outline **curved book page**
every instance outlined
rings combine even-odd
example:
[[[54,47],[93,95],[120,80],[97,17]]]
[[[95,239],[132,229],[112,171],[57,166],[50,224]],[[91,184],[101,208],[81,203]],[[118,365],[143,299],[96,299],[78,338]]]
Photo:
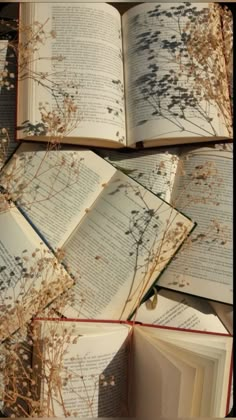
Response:
[[[127,113],[127,133],[129,146],[139,141],[143,141],[146,147],[164,144],[178,144],[217,138],[227,138],[232,137],[231,129],[232,121],[221,25],[219,6],[213,3],[167,3],[163,2],[137,5],[126,12],[122,19],[124,43],[125,86]]]
[[[233,304],[233,279],[232,232],[232,212],[233,208],[232,179],[232,156],[232,151],[220,150],[213,148],[200,148],[182,153],[182,165],[179,169],[179,175],[175,177],[175,181],[171,201],[178,209],[186,212],[191,218],[198,223],[194,233],[186,247],[176,256],[158,282],[159,286],[230,304]]]

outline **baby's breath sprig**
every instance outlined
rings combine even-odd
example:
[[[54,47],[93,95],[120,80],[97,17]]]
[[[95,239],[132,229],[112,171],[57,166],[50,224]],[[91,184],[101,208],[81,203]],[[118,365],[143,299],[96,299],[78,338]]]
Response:
[[[8,152],[10,141],[9,133],[7,129],[5,128],[0,128],[0,168],[3,166],[6,160],[8,153]]]

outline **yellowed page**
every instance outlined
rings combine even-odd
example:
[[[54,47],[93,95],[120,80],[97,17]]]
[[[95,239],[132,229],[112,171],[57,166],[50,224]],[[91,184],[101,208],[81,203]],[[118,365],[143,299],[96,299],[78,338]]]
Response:
[[[30,82],[26,77],[26,82],[19,86],[19,105],[23,108],[18,120],[18,126],[26,120],[36,124],[42,120],[39,108],[41,104],[49,103],[48,109],[53,108],[63,121],[63,101],[68,93],[72,103],[78,107],[76,114],[78,121],[73,113],[69,114],[71,130],[65,134],[74,137],[108,139],[125,144],[125,125],[123,87],[123,69],[120,13],[114,8],[104,3],[53,3],[44,4],[36,3],[34,4],[21,4],[21,14],[23,22],[31,25],[36,21],[43,25],[43,29],[49,38],[40,45],[40,49],[33,56],[34,60],[31,66],[33,77]],[[23,105],[24,91],[25,85],[28,90],[27,104]]]
[[[68,317],[75,317],[79,313],[82,318],[119,319],[127,319],[140,302],[140,300],[149,289],[192,228],[194,223],[182,215],[176,212],[173,208],[124,174],[118,170],[101,193],[98,199],[82,221],[75,232],[63,247],[65,254],[65,260],[73,274],[78,273],[80,277],[73,289],[75,293],[75,301],[72,306],[62,313]]]
[[[187,245],[181,251],[173,262],[169,266],[158,282],[158,285],[178,291],[184,292],[222,302],[232,304],[233,294],[233,276],[232,269],[233,265],[232,248],[232,212],[233,208],[232,179],[232,151],[217,150],[213,148],[200,148],[189,152],[185,152],[186,159],[183,160],[183,167],[180,171],[173,189],[172,202],[179,210],[184,212],[197,222],[197,226]]]
[[[2,186],[11,194],[13,199],[18,201],[22,209],[30,219],[50,245],[55,249],[61,247],[71,234],[86,213],[86,209],[90,207],[103,189],[103,185],[109,181],[116,170],[108,163],[104,161],[94,153],[88,150],[83,149],[59,150],[52,148],[53,149],[34,144],[30,144],[23,143],[16,152],[15,158],[11,159],[9,163],[2,173],[0,178]]]
[[[133,152],[126,151],[125,153],[109,149],[98,149],[97,153],[117,168],[125,173],[158,196],[168,202],[170,202],[171,193],[173,186],[179,158],[178,157],[178,149],[176,148],[166,151],[161,151],[156,148],[155,149],[132,151]]]
[[[193,356],[196,355],[196,364],[198,356],[206,360],[206,373],[203,386],[203,395],[201,403],[201,409],[203,414],[210,409],[210,416],[215,417],[220,417],[225,415],[231,366],[232,348],[233,339],[229,336],[223,336],[211,334],[208,335],[186,331],[174,331],[156,328],[149,326],[137,326],[137,330],[141,330],[142,335],[150,335],[150,339],[164,340],[168,346],[168,343],[176,345],[181,349],[186,350],[191,352]],[[208,387],[210,386],[207,369],[211,369],[210,365],[212,360],[215,363],[211,387],[212,387],[212,394],[210,407],[208,403],[206,395]]]
[[[231,119],[225,64],[223,53],[222,35],[219,30],[216,36],[216,25],[220,23],[219,14],[214,8],[214,4],[198,3],[176,3],[163,2],[142,4],[132,8],[125,13],[122,19],[124,41],[125,86],[127,113],[127,128],[128,146],[140,141],[177,138],[196,138],[227,137],[231,135],[227,124]],[[206,15],[209,11],[215,14],[214,23],[206,21]],[[226,99],[221,101],[221,93]],[[222,49],[218,47],[222,41]],[[205,17],[201,21],[201,14]]]
[[[127,397],[126,393],[127,381],[127,349],[129,344],[128,335],[130,330],[129,326],[96,324],[95,322],[89,323],[54,321],[41,321],[36,323],[34,327],[41,326],[41,333],[40,338],[46,342],[42,344],[42,354],[37,354],[42,360],[41,404],[43,408],[43,401],[47,402],[43,412],[46,417],[64,417],[69,414],[74,417],[118,417],[124,415],[124,410],[127,406]],[[57,384],[51,392],[50,387],[50,369],[56,362],[58,367],[58,373],[62,382]],[[61,345],[56,344],[58,335],[61,339]],[[36,345],[34,351],[39,352]]]
[[[157,338],[154,334],[151,336],[143,331],[141,333],[147,340],[153,346],[165,357],[173,363],[177,368],[181,370],[181,379],[179,393],[179,400],[178,411],[175,416],[182,417],[193,417],[203,415],[202,407],[202,401],[208,399],[208,410],[203,414],[209,414],[210,399],[213,387],[209,387],[212,383],[214,363],[210,359],[206,360],[206,358],[191,352],[175,345],[168,343],[163,340]],[[208,388],[203,390],[206,377],[208,381]]]
[[[194,223],[133,180],[117,170],[107,162],[89,150],[45,150],[38,146],[23,145],[4,171],[1,182],[12,198],[16,200],[31,221],[53,249],[63,248],[63,261],[67,264],[70,271],[78,280],[73,290],[76,302],[65,314],[72,317],[80,316],[90,318],[126,319],[133,311],[193,227]],[[81,299],[83,304],[81,309]]]
[[[180,390],[182,375],[181,368],[177,366],[157,348],[150,344],[145,335],[139,332],[135,327],[133,340],[135,352],[134,353],[132,385],[133,391],[131,395],[132,407],[135,417],[146,418],[151,418],[172,417],[177,417],[179,404]]]
[[[64,270],[56,260],[54,256],[42,242],[40,238],[18,210],[13,206],[10,210],[0,212],[1,239],[0,240],[0,304],[0,340],[3,340],[13,333],[19,328],[25,325],[37,312],[41,310],[55,298],[64,291],[71,287],[73,282]]]
[[[157,306],[153,309],[149,309],[150,305],[148,303],[144,303],[139,307],[135,316],[134,315],[135,320],[144,323],[159,325],[164,325],[179,328],[191,329],[215,332],[227,333],[226,329],[218,317],[213,310],[210,304],[206,300],[192,296],[190,296],[164,289],[157,292]]]

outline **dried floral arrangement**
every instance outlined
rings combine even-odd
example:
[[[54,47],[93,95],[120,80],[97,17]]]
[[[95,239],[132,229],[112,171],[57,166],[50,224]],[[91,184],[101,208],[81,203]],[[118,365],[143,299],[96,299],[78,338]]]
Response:
[[[216,104],[219,112],[223,115],[225,125],[230,133],[232,129],[232,111],[228,96],[228,85],[225,76],[225,61],[217,59],[221,56],[223,42],[222,35],[222,28],[219,16],[225,16],[225,40],[227,44],[226,58],[227,64],[232,53],[229,41],[232,37],[232,17],[229,11],[222,11],[221,7],[215,3],[210,4],[209,9],[198,10],[196,6],[187,2],[180,5],[171,7],[168,11],[162,10],[161,5],[157,5],[149,13],[144,26],[143,34],[139,35],[136,45],[136,55],[146,51],[149,63],[148,67],[149,71],[136,80],[135,84],[139,89],[141,97],[145,99],[149,105],[152,118],[164,118],[171,121],[179,132],[187,130],[190,136],[199,130],[205,130],[206,134],[216,135],[210,115],[211,103]],[[174,30],[170,40],[163,38],[161,29],[156,32],[150,28],[151,22],[158,17],[163,32],[168,20],[171,29],[171,22],[178,22],[178,31]],[[168,67],[171,62],[173,68],[167,70],[166,74],[162,75],[161,71],[162,67],[158,62]],[[139,15],[133,19],[133,25],[139,25]],[[193,119],[193,115],[199,120],[199,126]],[[138,125],[146,124],[146,120],[141,120]],[[207,102],[207,107],[202,107],[203,100]],[[158,45],[161,52],[159,54]]]
[[[71,412],[64,406],[61,391],[65,384],[71,383],[71,392],[73,392],[73,374],[63,366],[63,358],[67,346],[74,337],[73,331],[67,330],[63,337],[58,337],[56,330],[51,331],[51,337],[46,346],[46,353],[42,354],[40,362],[45,367],[37,374],[42,378],[46,378],[48,385],[48,396],[43,402],[38,400],[38,383],[35,379],[32,367],[32,345],[38,339],[30,324],[24,322],[24,308],[19,308],[17,316],[22,322],[17,334],[1,343],[0,362],[0,375],[3,379],[0,389],[0,400],[11,417],[54,417],[53,400],[57,397],[63,409],[65,417],[78,416],[80,410]],[[9,47],[16,58],[21,50],[21,60],[19,64],[19,78],[33,78],[36,83],[40,83],[55,96],[58,106],[56,110],[50,108],[49,104],[39,104],[42,122],[34,126],[27,120],[23,125],[25,130],[37,134],[47,131],[49,140],[44,159],[49,155],[51,150],[60,150],[60,137],[68,135],[81,120],[81,114],[73,98],[78,95],[79,87],[71,82],[65,87],[54,85],[47,74],[30,74],[29,67],[30,50],[36,49],[50,37],[55,37],[56,33],[47,33],[44,29],[44,25],[36,21],[34,26],[20,29],[27,35],[23,44],[9,42]],[[40,316],[55,316],[55,312],[61,314],[69,299],[73,304],[73,293],[64,293],[54,303],[53,307],[45,309],[45,298],[50,292],[45,277],[45,289],[39,294],[32,285],[28,291],[27,286],[28,278],[37,277],[45,263],[53,269],[59,266],[65,256],[61,250],[57,250],[55,258],[49,257],[38,250],[28,256],[27,250],[20,256],[15,256],[15,265],[0,284],[0,314],[1,327],[5,328],[12,310],[12,303],[6,302],[6,286],[12,290],[16,304],[19,296],[14,294],[14,286],[20,281],[22,285],[20,294],[33,299],[37,307],[36,314]],[[160,244],[158,252],[154,254],[153,250],[156,246],[156,242],[149,244],[145,234],[156,217],[155,211],[146,207],[144,212],[131,212],[127,236],[132,236],[134,245],[131,252],[136,258],[134,277],[140,269],[143,273],[143,284],[159,264],[164,262],[160,252],[163,247],[172,243],[175,238],[184,234],[181,226],[176,226],[174,230],[169,231],[164,243]],[[1,193],[0,211],[7,211],[13,201],[20,203],[24,198],[24,192],[37,182],[37,176],[26,183],[22,183],[19,173],[26,170],[30,162],[22,160],[20,167],[5,174],[4,189]],[[206,90],[215,97],[216,93],[216,86],[206,85],[201,66],[201,74],[195,60],[198,53],[197,63],[203,65],[207,55],[200,56],[203,50],[193,42],[195,30],[201,30],[201,24],[206,24],[203,17],[203,22],[199,18],[198,27],[189,28],[190,33],[188,54],[194,54],[193,67],[190,73],[194,72],[199,84],[197,89]],[[217,171],[213,164],[206,161],[205,165],[195,168],[189,176],[189,182],[186,189],[193,183],[204,183],[209,193],[203,200],[211,200],[212,177],[215,183],[222,182],[217,177]],[[51,195],[45,197],[45,201],[62,192],[52,188],[62,167],[67,169],[68,176],[64,188],[69,188],[74,183],[79,182],[80,162],[75,162],[72,152],[69,162],[59,158],[52,183]],[[93,392],[101,384],[108,390],[116,385],[116,378],[100,376],[99,372],[94,381],[94,390],[87,392],[83,373],[80,379],[84,391],[82,397],[93,416]],[[190,237],[185,246],[189,247],[195,241],[205,241],[210,244],[214,241],[219,241],[223,247],[227,240],[227,232],[215,221],[206,236]],[[3,164],[7,154],[7,148],[10,141],[7,127],[0,127],[0,159]],[[6,62],[1,77],[1,88],[9,90],[14,88],[15,74],[7,70],[8,63]],[[166,161],[161,161],[154,176],[164,177],[166,183],[170,182],[166,172]],[[149,248],[149,257],[144,265],[140,266],[138,260],[143,248]],[[218,106],[225,110],[226,124],[228,111],[225,106],[223,90],[222,95],[218,97]],[[202,196],[196,197],[189,195],[185,208],[195,200],[202,200]],[[118,185],[117,189],[126,189],[129,194],[129,185]],[[7,272],[6,266],[0,266],[1,275]],[[16,28],[19,23],[13,22],[8,28]],[[59,276],[55,283],[55,287],[59,287],[60,281]],[[33,203],[37,202],[37,188]],[[132,296],[132,286],[127,301]],[[38,174],[43,163],[39,162]],[[217,46],[212,39],[212,48]],[[63,57],[52,57],[60,61]],[[182,63],[183,71],[188,70]],[[220,63],[217,72],[221,73]],[[30,206],[32,202],[23,203]],[[173,165],[177,164],[173,157]],[[178,207],[178,199],[174,205]],[[81,305],[85,303],[81,297]],[[217,89],[223,89],[221,85]]]
[[[233,147],[231,143],[217,144],[208,144],[208,148],[194,147],[174,148],[174,150],[160,152],[157,154],[153,152],[130,152],[125,155],[117,151],[106,150],[99,152],[102,156],[118,168],[167,201],[172,203],[174,207],[184,212],[197,222],[196,230],[190,236],[173,260],[179,260],[179,268],[176,273],[174,283],[182,292],[189,283],[182,279],[188,275],[190,259],[197,258],[197,251],[205,250],[206,254],[211,251],[213,260],[214,250],[217,255],[221,246],[229,250],[232,245],[232,199],[232,175],[231,170],[233,151]],[[178,276],[178,271],[182,271],[182,275]]]
[[[39,53],[42,44],[43,46],[49,39],[53,39],[56,35],[54,31],[47,32],[45,28],[46,22],[42,23],[36,22],[31,26],[23,26],[17,21],[12,20],[11,22],[4,23],[4,39],[8,39],[7,34],[13,31],[17,34],[20,30],[23,39],[19,41],[15,35],[14,39],[10,38],[7,45],[8,53],[8,61],[6,61],[6,47],[2,48],[3,58],[0,59],[0,65],[3,69],[0,74],[0,88],[9,91],[16,88],[16,78],[20,81],[26,79],[32,79],[36,85],[40,85],[54,97],[56,105],[53,109],[47,102],[38,104],[41,117],[41,121],[34,126],[28,121],[24,121],[21,127],[29,133],[38,135],[47,132],[48,137],[49,147],[60,143],[60,138],[67,135],[80,123],[81,115],[76,104],[78,102],[79,86],[73,81],[68,81],[67,85],[53,82],[47,73],[39,73],[33,72],[31,67],[32,51],[38,53],[38,60],[42,60]],[[8,127],[0,127],[0,165],[1,167],[6,159],[10,141]],[[48,60],[57,61],[63,60],[62,56],[48,57]]]
[[[1,373],[4,378],[2,391],[2,399],[4,403],[4,410],[13,417],[30,416],[28,417],[53,416],[53,400],[57,400],[62,407],[66,416],[72,416],[79,415],[79,409],[71,411],[64,407],[61,391],[66,387],[73,395],[77,392],[74,388],[77,377],[73,378],[73,372],[67,371],[62,361],[66,345],[75,339],[72,331],[67,330],[64,337],[58,337],[54,330],[51,339],[46,346],[46,353],[41,354],[41,363],[45,363],[45,369],[38,374],[38,379],[46,379],[48,383],[48,395],[43,404],[37,399],[38,393],[38,383],[32,377],[32,363],[30,346],[35,342],[31,332],[26,339],[26,325],[23,325],[16,335],[1,344],[2,361],[1,366]],[[142,280],[144,284],[147,278],[158,265],[158,255],[153,253],[156,243],[149,244],[146,231],[155,220],[156,215],[153,210],[147,208],[144,212],[131,212],[128,229],[125,234],[133,238],[133,247],[131,252],[136,259],[136,263],[134,271],[134,279],[140,269],[144,274]],[[195,168],[189,176],[189,186],[193,183],[204,183],[208,193],[206,202],[211,201],[212,177],[213,182],[220,185],[221,179],[217,178],[217,169],[207,161],[204,166]],[[205,235],[191,236],[184,247],[190,247],[197,242],[211,245],[216,241],[220,241],[223,247],[227,240],[226,230],[215,221],[210,231]],[[69,303],[72,304],[73,295],[68,292],[55,301],[53,307],[43,311],[44,305],[44,292],[41,297],[36,294],[35,298],[38,303],[38,316],[50,317],[63,312],[63,308]],[[31,263],[39,251],[35,250],[35,255],[28,256],[26,251],[21,258],[17,258],[16,263],[20,268],[21,284],[32,272],[37,275],[35,265]],[[81,374],[81,386],[85,389],[80,395],[84,400],[83,404],[87,404],[92,416],[93,414],[93,390],[86,391],[86,385],[84,374]],[[98,374],[94,381],[94,393],[102,380],[107,391],[116,385],[116,378],[102,377]],[[149,257],[143,266],[139,266],[139,257],[142,253],[143,248],[149,248]],[[163,176],[169,182],[165,167],[166,163],[162,161],[157,169],[158,174]],[[166,237],[166,244],[173,243],[176,233],[181,234],[181,226],[176,226],[178,232],[173,231],[169,233],[172,237]],[[116,195],[116,189],[126,189],[128,194],[129,186],[117,184],[112,193]],[[66,257],[59,249],[56,256],[59,262]],[[37,270],[41,270],[45,257],[36,263]],[[198,197],[189,196],[186,208]],[[86,302],[86,296],[81,296],[81,310]],[[55,351],[53,357],[45,356],[53,347]],[[14,189],[14,171],[10,179],[13,185],[11,189],[13,195]],[[19,192],[19,199],[24,200],[24,188]],[[181,279],[177,279],[180,288],[185,285]],[[156,294],[151,307],[155,307],[157,300]],[[99,264],[101,256],[97,255],[96,259]],[[4,314],[8,313],[10,309],[4,308]],[[9,279],[13,280],[15,278],[12,274]],[[18,346],[24,341],[23,348]],[[26,363],[22,364],[21,356]],[[26,162],[22,161],[23,169]],[[203,199],[199,194],[198,200]],[[37,193],[34,198],[37,202]],[[132,287],[130,293],[129,299],[132,294]],[[51,200],[49,195],[46,200]],[[54,259],[51,264],[56,264]],[[0,268],[4,271],[4,267]]]

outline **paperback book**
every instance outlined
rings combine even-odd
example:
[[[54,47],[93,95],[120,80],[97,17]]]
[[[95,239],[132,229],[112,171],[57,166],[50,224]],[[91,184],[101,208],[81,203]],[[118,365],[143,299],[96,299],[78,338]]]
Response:
[[[37,230],[49,247],[60,254],[63,262],[75,280],[72,290],[74,294],[73,300],[63,312],[64,316],[88,318],[128,319],[168,264],[195,226],[195,223],[161,199],[90,150],[59,150],[55,149],[49,150],[40,145],[23,143],[1,173],[0,182],[8,198],[16,202],[26,218]]]

